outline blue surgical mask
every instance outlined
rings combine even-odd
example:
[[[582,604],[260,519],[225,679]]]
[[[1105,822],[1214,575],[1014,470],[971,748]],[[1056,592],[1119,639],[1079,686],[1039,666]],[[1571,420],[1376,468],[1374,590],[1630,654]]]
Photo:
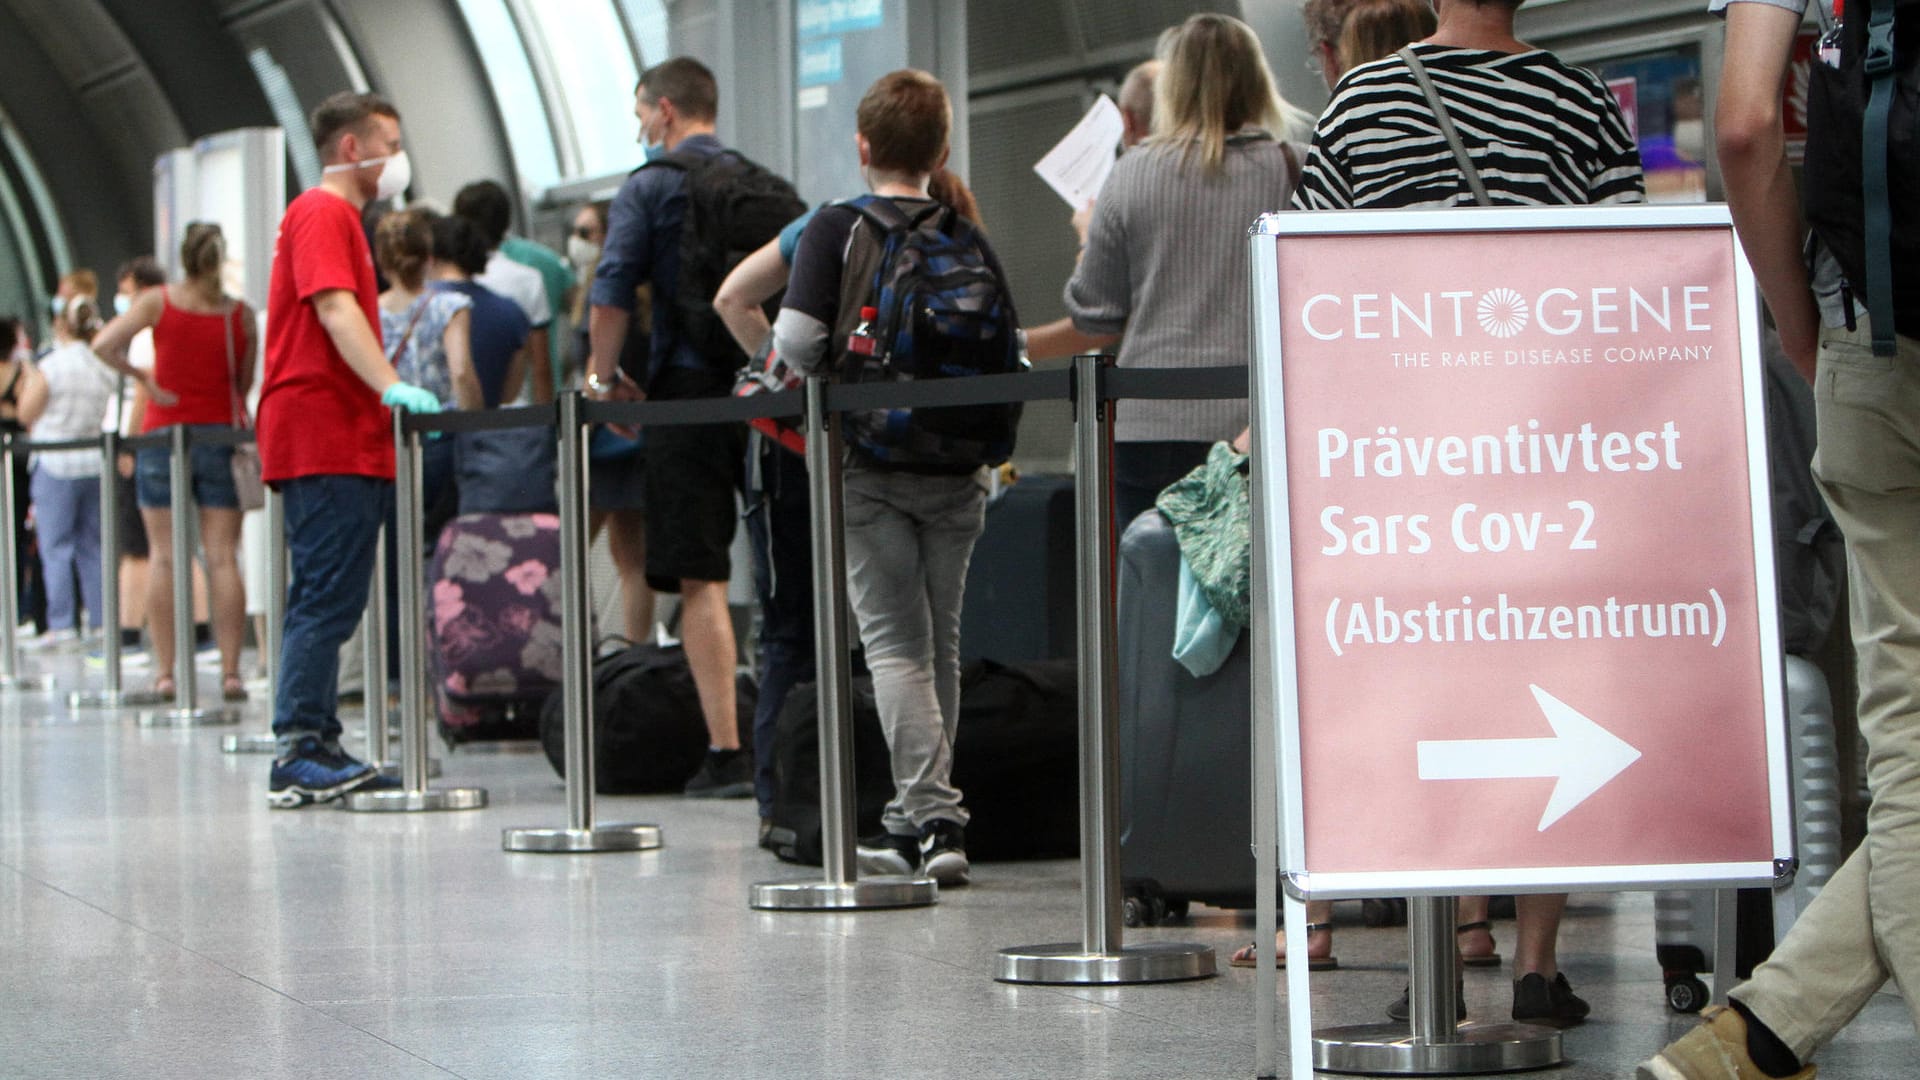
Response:
[[[642,143],[641,149],[643,164],[666,157],[668,153],[668,148],[664,142],[657,142],[653,143]]]
[[[50,298],[49,305],[51,314],[55,317],[59,317],[64,311],[66,303],[66,298],[57,295]]]
[[[116,315],[123,315],[129,310],[132,304],[132,298],[124,294],[116,294],[114,301],[114,308]]]

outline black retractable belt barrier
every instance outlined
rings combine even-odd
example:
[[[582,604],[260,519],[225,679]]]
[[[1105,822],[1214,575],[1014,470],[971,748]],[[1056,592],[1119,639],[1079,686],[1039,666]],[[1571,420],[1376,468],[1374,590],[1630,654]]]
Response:
[[[502,850],[519,853],[578,854],[659,849],[663,841],[658,827],[651,824],[604,824],[596,822],[592,706],[592,671],[593,649],[587,563],[589,547],[586,404],[577,392],[561,397],[558,412],[558,470],[560,521],[563,673],[562,688],[565,783],[568,821],[560,828],[522,827],[503,830]]]
[[[251,436],[246,432],[193,432],[183,423],[169,428],[164,435],[169,454],[172,573],[175,696],[172,708],[158,708],[139,715],[139,724],[150,727],[188,727],[233,725],[240,720],[240,711],[223,705],[203,709],[198,703],[191,573],[194,560],[190,452],[193,445],[204,444],[233,445]]]
[[[74,708],[94,708],[149,707],[160,703],[159,697],[151,692],[127,692],[123,684],[121,630],[121,599],[118,580],[122,543],[120,531],[118,457],[121,450],[121,436],[110,430],[91,442],[99,448],[101,455],[99,502],[101,536],[100,555],[102,590],[102,610],[99,614],[103,629],[104,688],[98,691],[77,691],[69,696],[69,705]]]
[[[397,504],[395,535],[389,538],[397,553],[396,565],[398,574],[401,736],[400,788],[356,791],[343,800],[344,809],[354,812],[419,812],[472,810],[486,807],[489,794],[482,788],[431,788],[424,630],[426,620],[420,536],[423,529],[421,430],[435,430],[409,425],[410,415],[399,409],[393,411],[393,434],[396,452],[395,497]],[[378,662],[369,664],[364,694],[368,709],[370,738],[375,736],[374,709],[380,709],[379,751],[385,752],[385,650],[384,585],[379,578],[384,558],[379,555],[366,621],[369,658],[377,647]],[[445,414],[453,418],[470,414]]]
[[[18,667],[17,628],[20,620],[18,586],[20,553],[16,545],[18,525],[14,465],[16,454],[24,452],[25,441],[10,433],[0,433],[0,524],[5,534],[0,542],[0,609],[0,666],[0,689],[31,693],[53,690],[53,681],[42,676],[21,674]]]

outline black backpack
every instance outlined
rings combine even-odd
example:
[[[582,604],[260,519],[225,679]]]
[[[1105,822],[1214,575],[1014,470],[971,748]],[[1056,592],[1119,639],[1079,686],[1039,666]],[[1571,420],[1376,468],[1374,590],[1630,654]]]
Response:
[[[1867,306],[1875,334],[1875,352],[1892,355],[1895,333],[1920,338],[1920,169],[1920,0],[1849,0],[1842,29],[1840,62],[1836,68],[1816,58],[1811,65],[1803,194],[1805,216],[1818,238],[1834,254],[1847,278],[1852,295]],[[1884,170],[1876,158],[1885,149]]]
[[[993,263],[977,225],[937,202],[909,214],[890,198],[867,195],[841,203],[862,215],[849,240],[833,342],[843,383],[898,381],[1010,373],[1023,369],[1017,341],[1018,319],[1007,284]],[[1012,455],[1020,412],[1018,403],[973,406],[880,410],[846,414],[845,429],[849,443],[868,458],[887,464],[949,466],[1000,465]]]
[[[679,248],[680,261],[671,316],[679,336],[706,359],[711,369],[732,376],[748,359],[712,306],[714,297],[725,278],[746,256],[777,237],[781,229],[805,212],[806,206],[789,182],[733,150],[708,155],[677,151],[641,167],[669,167],[685,172],[686,213],[682,223]],[[770,320],[778,312],[778,293],[763,306]]]
[[[710,741],[694,682],[681,647],[640,644],[596,660],[593,669],[594,768],[597,793],[611,795],[677,793],[699,769]],[[539,718],[539,735],[547,758],[557,773],[565,775],[564,691],[555,691],[546,699]],[[736,720],[742,745],[749,747],[758,686],[748,674],[736,678]]]

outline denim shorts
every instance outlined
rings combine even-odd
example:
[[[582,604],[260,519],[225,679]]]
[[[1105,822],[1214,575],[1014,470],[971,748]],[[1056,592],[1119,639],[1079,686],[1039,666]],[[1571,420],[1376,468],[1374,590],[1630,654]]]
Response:
[[[192,498],[197,507],[215,509],[239,509],[239,499],[232,475],[232,445],[191,445],[189,452]],[[136,454],[135,480],[139,506],[148,509],[165,509],[171,506],[170,449],[139,449]],[[227,430],[226,425],[191,425],[190,432]]]

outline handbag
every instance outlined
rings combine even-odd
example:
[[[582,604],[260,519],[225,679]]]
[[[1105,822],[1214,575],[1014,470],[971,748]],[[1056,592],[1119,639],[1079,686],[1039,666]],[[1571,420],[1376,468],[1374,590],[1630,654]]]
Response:
[[[231,471],[239,508],[243,512],[261,509],[265,504],[265,486],[257,442],[234,444],[230,461]],[[248,430],[250,426],[239,392],[237,380],[237,361],[233,324],[234,320],[245,307],[237,303],[234,309],[223,321],[226,337],[226,347],[233,426],[236,430]]]

